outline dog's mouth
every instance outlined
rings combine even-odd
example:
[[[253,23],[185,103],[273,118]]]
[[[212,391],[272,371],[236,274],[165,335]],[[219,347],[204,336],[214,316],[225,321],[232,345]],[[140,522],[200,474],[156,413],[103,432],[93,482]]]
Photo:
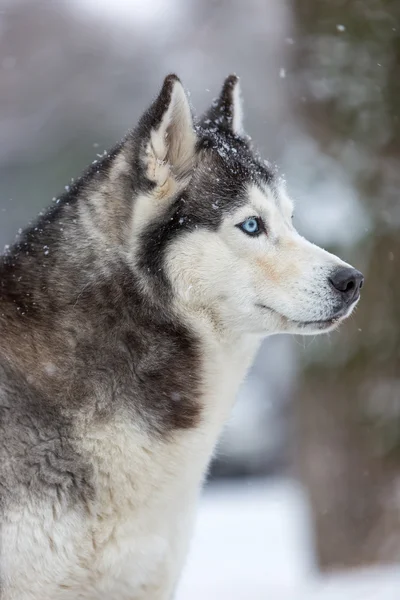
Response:
[[[360,296],[358,295],[351,304],[343,307],[334,313],[334,315],[326,319],[305,321],[291,319],[282,313],[268,306],[261,304],[256,304],[260,308],[269,311],[285,321],[288,325],[292,325],[301,330],[302,329],[306,330],[310,329],[320,331],[328,330],[335,327],[349,316],[355,306],[358,302]]]

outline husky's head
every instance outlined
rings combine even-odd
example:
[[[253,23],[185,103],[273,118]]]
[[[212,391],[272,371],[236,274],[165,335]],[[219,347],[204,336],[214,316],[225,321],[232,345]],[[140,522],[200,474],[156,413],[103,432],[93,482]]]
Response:
[[[242,113],[237,76],[229,76],[225,82],[220,96],[201,120],[194,123],[186,95],[178,77],[171,75],[165,81],[160,95],[143,117],[134,133],[126,141],[135,157],[136,181],[132,223],[130,257],[145,287],[154,294],[157,290],[169,288],[177,308],[189,314],[201,314],[222,329],[269,334],[283,332],[313,334],[331,330],[351,313],[358,301],[363,278],[360,272],[338,258],[304,239],[292,226],[293,205],[286,192],[282,181],[273,169],[254,152],[242,128]]]

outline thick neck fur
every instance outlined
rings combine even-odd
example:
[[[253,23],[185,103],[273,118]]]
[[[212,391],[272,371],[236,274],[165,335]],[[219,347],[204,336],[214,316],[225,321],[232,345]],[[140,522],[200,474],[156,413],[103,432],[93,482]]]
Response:
[[[117,186],[110,172],[99,192],[91,192],[93,178],[98,171],[93,172],[83,185],[81,181],[29,229],[0,261],[0,360],[30,388],[44,394],[49,401],[65,413],[79,408],[90,418],[107,417],[121,410],[140,420],[157,435],[198,426],[209,411],[227,413],[241,379],[253,356],[257,342],[232,340],[213,329],[213,324],[204,317],[194,314],[184,321],[172,310],[168,293],[163,298],[151,296],[127,263],[126,240],[127,232],[117,228],[117,223],[129,223],[132,192],[129,180]],[[125,159],[117,154],[110,171],[124,177]],[[213,399],[211,407],[204,399],[217,391],[225,400]],[[112,200],[114,213],[103,208]],[[240,373],[237,382],[232,372]],[[216,419],[221,427],[223,417]]]

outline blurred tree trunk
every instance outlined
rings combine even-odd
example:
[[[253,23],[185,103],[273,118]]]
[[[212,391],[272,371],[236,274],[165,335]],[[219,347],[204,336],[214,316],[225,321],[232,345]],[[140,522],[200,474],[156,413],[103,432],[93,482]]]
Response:
[[[362,256],[365,265],[366,284],[357,314],[332,339],[342,354],[339,364],[319,359],[306,369],[295,406],[297,430],[295,456],[299,474],[307,489],[311,503],[318,559],[322,570],[400,561],[400,223],[400,153],[399,74],[400,38],[396,28],[400,26],[400,3],[381,0],[368,0],[362,2],[339,0],[293,0],[297,37],[293,57],[295,78],[293,108],[324,151],[341,160],[342,151],[351,140],[364,165],[351,175],[373,224],[362,248],[354,248],[354,256],[345,256],[350,262]],[[313,92],[322,81],[328,92],[320,97]],[[361,91],[358,101],[354,103],[354,95]],[[347,172],[353,168],[351,164],[343,166]]]
[[[400,238],[387,235],[375,239],[365,288],[360,308],[352,322],[345,325],[348,335],[339,334],[344,345],[354,336],[363,337],[365,343],[341,366],[314,366],[306,370],[295,409],[296,413],[298,448],[296,454],[300,477],[309,493],[315,529],[315,539],[319,563],[322,569],[345,568],[400,560],[400,454],[399,450],[400,384],[399,364],[400,360],[399,330],[400,320],[400,284],[398,277],[400,262]],[[392,332],[383,335],[383,320],[387,320]]]

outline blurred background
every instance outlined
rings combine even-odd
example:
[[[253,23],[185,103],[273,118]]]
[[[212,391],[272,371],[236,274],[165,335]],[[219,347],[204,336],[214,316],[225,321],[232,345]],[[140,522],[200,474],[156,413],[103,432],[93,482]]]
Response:
[[[172,70],[182,78],[197,112],[204,110],[218,92],[224,77],[234,71],[241,77],[247,130],[264,155],[280,166],[296,204],[296,225],[303,234],[363,270],[367,281],[357,313],[338,333],[316,338],[274,336],[266,341],[246,382],[242,387],[231,420],[224,433],[201,504],[191,555],[178,593],[178,600],[300,599],[373,598],[397,600],[400,596],[400,200],[400,1],[394,0],[112,0],[0,0],[0,246],[13,242],[16,233],[92,161],[131,127],[159,90],[163,77]]]

